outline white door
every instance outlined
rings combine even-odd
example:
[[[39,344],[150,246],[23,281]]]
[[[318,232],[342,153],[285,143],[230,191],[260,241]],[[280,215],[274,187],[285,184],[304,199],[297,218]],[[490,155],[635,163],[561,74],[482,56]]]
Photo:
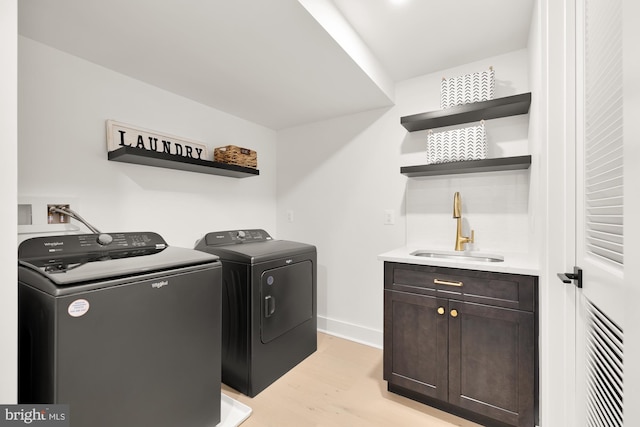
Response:
[[[576,365],[577,425],[617,427],[623,425],[623,339],[625,295],[624,288],[624,204],[625,188],[623,180],[624,147],[623,132],[622,0],[576,0],[576,130],[576,265],[582,272],[581,288],[576,293]]]

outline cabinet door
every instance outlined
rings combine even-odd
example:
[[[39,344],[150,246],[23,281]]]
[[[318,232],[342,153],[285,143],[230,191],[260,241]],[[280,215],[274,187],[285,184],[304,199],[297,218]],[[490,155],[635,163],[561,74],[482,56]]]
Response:
[[[448,395],[447,352],[447,322],[448,300],[429,296],[385,290],[384,356],[384,378],[391,383],[430,397],[446,400]]]
[[[534,367],[535,343],[534,317],[532,313],[471,303],[451,301],[448,314],[449,326],[449,402],[455,405],[515,426],[533,427],[534,421],[535,365]]]

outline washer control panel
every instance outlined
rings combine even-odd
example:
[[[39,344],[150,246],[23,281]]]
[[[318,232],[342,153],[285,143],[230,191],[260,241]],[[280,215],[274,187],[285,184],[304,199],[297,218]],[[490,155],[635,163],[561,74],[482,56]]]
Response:
[[[83,234],[40,237],[24,240],[18,248],[18,259],[58,256],[68,256],[81,254],[102,253],[107,253],[121,251],[129,251],[135,249],[162,249],[168,246],[164,239],[156,233],[150,232],[122,232],[124,233]]]
[[[211,246],[228,245],[248,242],[262,242],[272,240],[272,238],[265,230],[259,229],[246,229],[244,230],[231,230],[208,233],[205,237],[206,245]]]

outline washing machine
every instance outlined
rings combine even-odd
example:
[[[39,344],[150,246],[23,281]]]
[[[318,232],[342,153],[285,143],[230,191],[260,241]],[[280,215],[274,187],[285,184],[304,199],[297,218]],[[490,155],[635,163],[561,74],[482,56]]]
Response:
[[[316,250],[315,246],[303,243],[274,239],[263,229],[210,232],[197,242],[195,248],[218,256],[222,263],[222,382],[250,397],[255,396],[311,354],[317,350],[317,289]]]
[[[186,248],[170,247],[159,234],[149,232],[107,234],[82,234],[40,237],[23,240],[18,249],[18,298],[19,326],[18,399],[21,404],[68,404],[72,427],[177,427],[214,427],[220,422],[221,390],[220,354],[221,318],[221,263],[216,256]]]

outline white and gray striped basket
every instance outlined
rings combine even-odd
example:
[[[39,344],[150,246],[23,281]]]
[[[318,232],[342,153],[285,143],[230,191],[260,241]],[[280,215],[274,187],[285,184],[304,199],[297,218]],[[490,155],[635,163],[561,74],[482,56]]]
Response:
[[[450,78],[443,78],[441,84],[441,108],[444,109],[459,105],[489,100],[494,99],[495,81],[495,75],[493,67],[490,67],[488,71],[478,72]]]
[[[427,164],[432,164],[462,161],[486,159],[487,155],[487,139],[484,124],[484,120],[478,125],[452,130],[438,132],[428,131],[427,136]]]

